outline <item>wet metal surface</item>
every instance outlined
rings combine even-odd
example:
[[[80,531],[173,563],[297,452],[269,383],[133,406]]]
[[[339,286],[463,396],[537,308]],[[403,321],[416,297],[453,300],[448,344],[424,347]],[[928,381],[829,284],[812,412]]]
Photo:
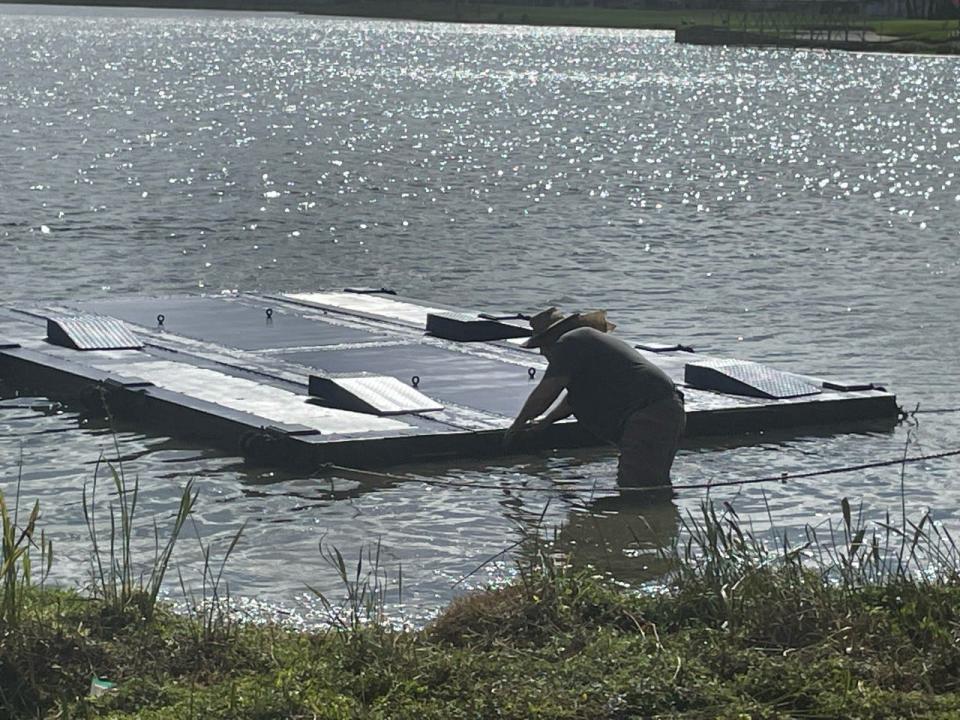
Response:
[[[317,319],[306,319],[301,315],[283,311],[267,302],[250,304],[232,299],[194,296],[166,298],[131,298],[81,303],[80,307],[112,316],[149,328],[239,349],[252,350],[329,345],[370,341],[380,339],[373,333]],[[163,320],[161,325],[156,318],[161,316]]]
[[[295,352],[285,356],[288,360],[331,373],[367,372],[379,375],[390,375],[407,382],[418,376],[420,390],[441,402],[463,405],[507,418],[515,416],[529,392],[535,384],[530,379],[528,366],[509,362],[457,349],[451,349],[431,343],[415,341],[408,344],[383,348],[369,347]],[[531,360],[530,367],[542,368],[542,361]]]
[[[112,412],[139,415],[155,407],[166,415],[170,432],[177,433],[177,406],[200,424],[205,416],[216,429],[206,436],[263,462],[313,465],[327,461],[375,465],[426,457],[505,453],[494,437],[482,437],[477,426],[501,430],[507,428],[544,370],[541,357],[508,342],[463,342],[427,337],[425,328],[392,325],[398,305],[404,313],[421,306],[417,301],[367,296],[363,309],[355,309],[350,294],[326,295],[332,314],[279,301],[267,307],[255,327],[251,321],[269,300],[255,295],[227,298],[130,298],[95,304],[99,313],[109,309],[131,323],[160,307],[155,328],[132,326],[152,339],[147,350],[77,351],[45,344],[43,337],[12,320],[17,309],[6,311],[10,326],[0,330],[29,347],[25,350],[0,351],[0,361],[24,383],[55,394],[50,385],[89,385],[90,371],[107,373]],[[701,369],[724,369],[737,387],[712,386],[717,392],[687,387],[688,436],[696,436],[817,425],[842,420],[895,419],[895,396],[880,390],[823,394],[815,404],[798,401],[796,387],[814,388],[800,379],[754,363],[706,358],[698,363]],[[595,442],[569,422],[528,437],[526,441],[560,447]],[[678,370],[690,374],[689,352],[646,353],[679,383]],[[774,399],[744,399],[743,383],[751,381],[750,394]],[[20,312],[21,317],[43,317],[43,308]],[[369,442],[372,436],[385,445],[382,454]],[[351,308],[335,305],[343,297]],[[363,451],[348,448],[354,440]],[[191,341],[204,352],[192,352]]]
[[[310,404],[303,395],[290,392],[267,385],[179,362],[139,360],[123,364],[119,367],[111,363],[95,364],[99,369],[118,371],[129,377],[139,378],[180,394],[260,417],[276,423],[305,426],[328,434],[356,434],[407,430],[411,426],[398,421],[374,417],[369,415]]]

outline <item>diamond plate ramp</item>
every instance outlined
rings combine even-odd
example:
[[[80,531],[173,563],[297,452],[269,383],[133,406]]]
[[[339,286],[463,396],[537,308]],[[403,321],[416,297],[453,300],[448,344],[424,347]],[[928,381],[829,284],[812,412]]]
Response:
[[[325,377],[311,375],[309,379],[309,393],[331,407],[377,415],[392,415],[443,410],[443,406],[432,399],[394,377],[378,375],[364,375],[348,377]]]
[[[487,315],[475,315],[467,313],[428,313],[426,317],[426,331],[436,337],[462,342],[487,341],[524,337],[530,337],[531,331],[528,326],[517,324],[516,315],[510,318]]]
[[[127,327],[123,322],[112,318],[90,315],[80,315],[76,316],[47,316],[47,341],[56,345],[82,351],[99,350],[142,349],[143,344]]]
[[[817,394],[821,392],[820,388],[794,375],[780,371],[758,363],[738,360],[717,359],[685,363],[685,382],[690,386],[698,389],[711,390],[723,393],[770,399],[784,399]]]

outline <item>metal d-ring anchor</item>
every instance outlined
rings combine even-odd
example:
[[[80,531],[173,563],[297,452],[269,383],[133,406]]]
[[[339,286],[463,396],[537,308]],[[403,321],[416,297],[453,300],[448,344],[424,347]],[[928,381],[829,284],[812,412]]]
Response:
[[[414,375],[411,379],[412,387],[417,388],[420,382],[420,378],[418,375]]]
[[[164,326],[165,316],[161,313],[156,316],[156,318],[158,326]]]
[[[273,309],[268,307],[265,311],[267,321],[271,321],[273,316]]]
[[[535,367],[531,367],[529,368],[528,369],[528,373],[529,379],[533,380],[535,378],[536,374],[537,371]]]

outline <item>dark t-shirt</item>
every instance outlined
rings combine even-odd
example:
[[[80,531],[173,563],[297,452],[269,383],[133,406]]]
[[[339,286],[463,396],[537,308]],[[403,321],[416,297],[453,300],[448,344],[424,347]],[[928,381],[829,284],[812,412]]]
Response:
[[[564,334],[552,345],[546,377],[568,377],[567,389],[568,400],[578,420],[603,439],[616,442],[620,440],[624,423],[630,414],[670,395],[674,390],[674,384],[667,374],[621,340],[591,328],[578,328]]]

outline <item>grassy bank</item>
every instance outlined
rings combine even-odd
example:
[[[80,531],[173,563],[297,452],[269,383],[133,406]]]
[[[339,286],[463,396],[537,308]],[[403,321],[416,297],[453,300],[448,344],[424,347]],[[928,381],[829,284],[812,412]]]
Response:
[[[104,614],[101,604],[51,592],[33,599],[22,632],[3,641],[4,699],[11,717],[216,718],[425,718],[830,717],[835,718],[956,717],[960,710],[957,682],[960,659],[956,639],[960,593],[952,586],[924,587],[907,583],[849,593],[763,571],[752,579],[750,593],[733,603],[696,583],[659,598],[628,596],[582,574],[567,571],[535,575],[508,588],[476,594],[453,604],[430,628],[416,632],[393,631],[377,625],[307,635],[269,627],[236,627],[202,641],[190,620],[161,613],[149,622]],[[86,698],[93,673],[110,676],[118,688],[97,699]]]
[[[83,505],[90,533],[93,580],[88,596],[44,586],[54,550],[39,528],[41,510],[3,506],[2,603],[0,607],[0,716],[19,718],[483,718],[778,717],[945,718],[960,714],[960,561],[952,537],[926,517],[864,525],[845,500],[834,527],[766,545],[752,535],[731,509],[704,504],[700,514],[686,519],[680,541],[663,552],[672,570],[660,592],[632,593],[567,564],[536,534],[526,539],[513,583],[464,596],[423,629],[398,630],[385,621],[382,575],[374,551],[349,559],[332,549],[324,554],[343,580],[343,600],[321,596],[329,612],[330,628],[312,633],[234,621],[220,577],[241,532],[217,560],[202,543],[203,577],[197,592],[184,591],[187,612],[175,615],[156,596],[172,548],[197,498],[189,483],[170,527],[157,529],[156,553],[150,558],[132,558],[129,537],[143,521],[137,517],[137,484],[112,471],[106,476],[111,496],[106,508],[95,483],[83,491]],[[115,687],[96,698],[90,695],[92,678],[107,678]]]

